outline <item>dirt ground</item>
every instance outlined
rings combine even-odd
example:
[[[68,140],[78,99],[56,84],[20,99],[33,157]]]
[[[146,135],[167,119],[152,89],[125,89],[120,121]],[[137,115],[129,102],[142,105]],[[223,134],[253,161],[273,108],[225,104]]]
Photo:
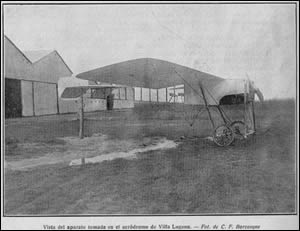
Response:
[[[4,209],[6,215],[113,214],[193,214],[222,213],[295,213],[295,205],[296,158],[295,149],[295,102],[291,100],[273,100],[256,105],[257,134],[244,141],[239,141],[228,147],[218,147],[205,137],[211,135],[211,128],[205,112],[194,118],[197,113],[198,107],[146,105],[138,105],[135,109],[86,113],[85,128],[85,138],[81,140],[77,138],[79,125],[75,114],[57,115],[5,120],[5,156]],[[233,119],[242,119],[241,109],[236,107],[224,108]],[[82,165],[78,164],[83,156],[92,160],[102,160]]]

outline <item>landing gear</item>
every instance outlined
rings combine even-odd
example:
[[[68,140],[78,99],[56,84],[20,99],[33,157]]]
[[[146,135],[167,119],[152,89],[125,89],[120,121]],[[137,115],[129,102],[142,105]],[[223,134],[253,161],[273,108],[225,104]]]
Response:
[[[234,138],[238,140],[242,140],[246,138],[247,134],[247,129],[245,123],[242,121],[233,121],[230,126],[233,131],[234,134]]]
[[[213,139],[215,143],[219,146],[229,146],[235,140],[242,140],[246,138],[247,134],[246,131],[247,133],[246,127],[244,122],[240,121],[235,121],[231,123],[230,126],[226,125],[221,125],[216,128],[213,135]]]
[[[214,131],[213,139],[215,143],[219,146],[228,146],[233,142],[234,138],[234,133],[231,127],[226,125],[219,125]]]

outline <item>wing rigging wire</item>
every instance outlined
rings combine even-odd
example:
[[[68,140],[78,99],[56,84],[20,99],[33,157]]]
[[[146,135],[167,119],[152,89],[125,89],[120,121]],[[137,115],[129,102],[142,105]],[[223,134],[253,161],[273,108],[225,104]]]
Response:
[[[175,69],[175,68],[173,69],[178,76],[194,91],[195,91],[196,95],[197,94],[202,100],[203,98],[202,94],[201,96],[200,93],[191,86],[191,84],[190,84],[183,78],[181,74],[178,73]],[[194,122],[195,122],[199,115],[200,114],[204,111],[202,108],[200,108],[196,116],[193,120],[191,124],[190,122],[190,126],[193,126]],[[205,89],[207,90],[206,87]]]
[[[216,103],[216,107],[222,112],[220,113],[224,113],[223,114],[230,123],[232,122],[229,117],[225,112],[221,106],[220,106],[216,100],[212,95],[208,89],[206,88],[205,88],[207,92],[210,96],[215,102]]]

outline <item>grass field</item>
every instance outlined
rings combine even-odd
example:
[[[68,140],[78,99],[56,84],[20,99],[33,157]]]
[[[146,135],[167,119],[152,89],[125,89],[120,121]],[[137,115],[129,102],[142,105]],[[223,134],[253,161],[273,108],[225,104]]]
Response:
[[[138,105],[132,110],[86,113],[85,130],[86,139],[80,140],[75,138],[78,134],[78,122],[75,114],[48,116],[5,120],[5,211],[5,215],[86,214],[193,214],[216,213],[295,213],[295,203],[296,158],[295,151],[295,102],[291,100],[273,100],[256,105],[257,134],[244,141],[239,141],[228,147],[219,147],[203,137],[211,135],[211,128],[205,112],[200,115],[190,127],[197,108],[171,105]],[[176,142],[178,147],[143,152],[130,159],[118,158],[95,164],[87,164],[83,166],[69,166],[70,160],[82,156],[95,156],[150,146],[155,140],[163,138]],[[242,119],[241,109],[228,107],[229,114],[236,119]]]

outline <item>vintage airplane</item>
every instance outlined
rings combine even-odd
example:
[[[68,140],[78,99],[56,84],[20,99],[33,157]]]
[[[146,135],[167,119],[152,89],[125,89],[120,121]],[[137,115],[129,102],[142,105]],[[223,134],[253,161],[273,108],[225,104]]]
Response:
[[[248,79],[225,79],[190,68],[173,63],[161,60],[149,58],[143,58],[123,62],[99,68],[79,74],[72,78],[75,80],[72,86],[70,79],[65,78],[59,81],[59,94],[62,99],[76,99],[81,98],[80,102],[80,122],[80,137],[83,137],[83,94],[89,89],[99,88],[102,89],[109,89],[125,87],[136,87],[158,89],[173,87],[175,92],[176,86],[183,85],[184,91],[184,104],[203,105],[207,112],[212,127],[213,139],[216,144],[220,146],[227,146],[231,144],[234,139],[243,139],[256,132],[255,122],[254,103],[255,94],[262,102],[263,98],[262,92],[254,85],[254,82]],[[244,121],[232,121],[227,115],[221,105],[225,102],[230,102],[230,104],[244,104]],[[222,125],[217,127],[211,114],[211,107],[216,107],[223,121]],[[91,81],[96,84],[88,84]],[[176,97],[175,93],[172,97]]]

